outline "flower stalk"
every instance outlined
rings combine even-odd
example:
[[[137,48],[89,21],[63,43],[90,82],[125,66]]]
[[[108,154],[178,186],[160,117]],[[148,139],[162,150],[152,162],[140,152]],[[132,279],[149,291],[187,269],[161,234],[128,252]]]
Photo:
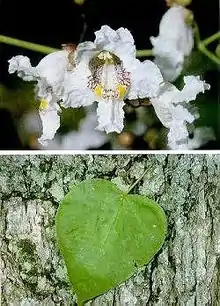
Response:
[[[218,56],[217,56],[213,53],[207,49],[207,46],[212,43],[216,40],[220,40],[220,31],[203,40],[200,40],[200,35],[198,26],[195,22],[194,27],[194,31],[195,39],[198,49],[204,54],[211,60],[217,64],[218,65],[220,65],[220,60]]]
[[[42,45],[29,42],[13,38],[6,36],[0,35],[0,43],[2,43],[16,46],[22,48],[37,52],[44,53],[42,54],[47,54],[58,51],[60,50],[58,49],[47,46]]]

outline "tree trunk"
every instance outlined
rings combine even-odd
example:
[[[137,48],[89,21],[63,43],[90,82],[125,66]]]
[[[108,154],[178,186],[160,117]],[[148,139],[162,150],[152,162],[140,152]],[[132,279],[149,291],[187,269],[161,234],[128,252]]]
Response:
[[[149,170],[142,180],[138,183],[133,192],[155,199],[163,208],[168,218],[169,229],[166,240],[162,248],[149,264],[141,269],[137,274],[123,284],[103,295],[87,303],[87,305],[124,305],[128,306],[143,305],[168,306],[172,305],[191,306],[220,305],[220,155],[161,155],[121,155],[29,156],[0,156],[0,183],[1,205],[0,219],[1,247],[1,259],[2,305],[35,305],[75,305],[76,297],[71,290],[63,260],[58,251],[56,245],[54,225],[56,211],[60,201],[68,191],[70,185],[89,178],[103,178],[114,181],[121,189],[129,186],[140,177],[145,168]]]

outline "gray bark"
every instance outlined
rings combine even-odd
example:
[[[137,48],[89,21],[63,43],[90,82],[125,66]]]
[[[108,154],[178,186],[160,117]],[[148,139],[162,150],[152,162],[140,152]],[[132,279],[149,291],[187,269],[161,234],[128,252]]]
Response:
[[[0,215],[1,251],[1,259],[2,305],[35,305],[75,305],[76,297],[71,291],[63,261],[57,249],[56,244],[54,227],[55,215],[60,201],[68,191],[70,185],[89,178],[103,178],[114,181],[121,189],[126,188],[139,178],[143,170],[147,168],[148,172],[135,188],[132,193],[147,195],[158,202],[163,208],[168,218],[169,230],[166,240],[162,248],[152,261],[129,280],[105,294],[87,303],[87,305],[124,305],[128,306],[139,305],[146,305],[165,306],[169,305],[192,306],[220,305],[220,155],[86,155],[64,156],[44,156],[0,156],[0,185],[1,207]]]

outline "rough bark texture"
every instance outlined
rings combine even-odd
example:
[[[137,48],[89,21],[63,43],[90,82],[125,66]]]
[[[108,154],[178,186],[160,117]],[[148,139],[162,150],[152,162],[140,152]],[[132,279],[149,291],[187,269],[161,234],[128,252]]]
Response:
[[[52,305],[75,305],[76,297],[71,291],[63,261],[56,247],[54,224],[56,211],[60,200],[67,192],[70,185],[89,178],[105,178],[113,181],[121,188],[126,188],[139,178],[143,170],[147,168],[148,172],[132,192],[148,196],[156,200],[164,209],[168,217],[169,231],[164,246],[151,262],[125,283],[103,295],[87,303],[87,305],[144,305],[167,306],[172,305],[191,306],[220,305],[220,155],[85,155],[70,156],[0,156],[0,179],[1,209],[0,213],[2,288],[2,305]]]

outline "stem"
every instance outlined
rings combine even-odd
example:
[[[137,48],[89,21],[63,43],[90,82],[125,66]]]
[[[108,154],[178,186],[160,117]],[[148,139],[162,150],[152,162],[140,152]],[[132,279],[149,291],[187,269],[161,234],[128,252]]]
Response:
[[[194,33],[196,44],[198,45],[200,42],[201,41],[200,36],[199,28],[196,22],[194,22]]]
[[[220,58],[219,58],[207,49],[206,48],[203,43],[204,42],[200,42],[198,46],[198,49],[202,52],[209,58],[214,62],[219,65],[220,65]]]
[[[202,41],[201,42],[200,35],[198,26],[195,22],[194,24],[194,32],[196,44],[198,49],[204,54],[211,60],[217,64],[218,65],[220,65],[220,61],[219,57],[218,57],[205,47],[214,41],[218,39],[220,39],[220,32],[218,32],[209,37]]]
[[[37,44],[32,43],[25,41],[13,38],[1,35],[0,36],[0,43],[4,43],[7,44],[12,45],[23,48],[38,52],[46,54],[48,54],[52,52],[59,51],[59,49],[52,48],[50,47]]]
[[[87,30],[87,24],[85,20],[85,15],[80,16],[82,17],[83,21],[83,30],[81,34],[79,39],[79,43],[82,43],[84,39],[85,34]]]
[[[213,42],[214,41],[218,39],[220,39],[220,31],[216,33],[206,39],[202,41],[203,45],[206,46]]]
[[[146,169],[143,173],[135,182],[135,183],[130,186],[127,192],[127,194],[130,193],[131,190],[139,183],[146,173],[147,173],[148,169]]]
[[[150,50],[137,50],[136,55],[136,57],[146,57],[153,56],[153,52],[150,48]]]

